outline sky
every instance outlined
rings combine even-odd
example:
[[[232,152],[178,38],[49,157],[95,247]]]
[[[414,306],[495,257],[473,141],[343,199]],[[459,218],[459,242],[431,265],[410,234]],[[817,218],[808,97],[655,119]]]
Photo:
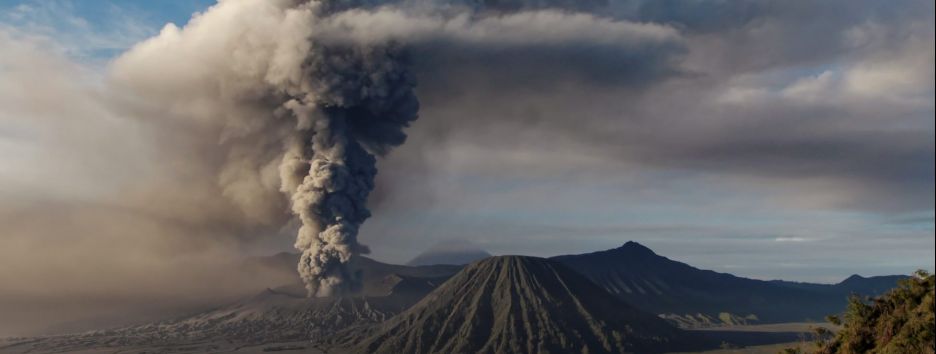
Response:
[[[478,11],[476,3],[452,1],[480,15],[489,10],[501,15],[472,19],[432,7],[442,1],[413,1],[394,9],[370,8],[318,26],[329,35],[364,42],[392,38],[407,44],[420,105],[419,119],[406,129],[407,141],[378,160],[377,186],[369,201],[372,217],[363,224],[359,237],[376,259],[402,263],[437,243],[466,240],[492,253],[549,256],[609,249],[634,239],[665,256],[699,267],[759,279],[836,282],[850,275],[908,274],[919,268],[934,269],[934,2],[825,1],[730,2],[716,1],[504,1]],[[199,22],[202,32],[186,26],[193,14],[208,11],[214,1],[0,1],[0,223],[9,228],[0,238],[0,257],[13,266],[0,270],[0,305],[36,298],[55,303],[64,292],[83,293],[91,300],[106,288],[131,305],[146,295],[180,296],[200,281],[195,275],[179,280],[174,275],[193,266],[223,271],[229,259],[292,250],[296,228],[279,193],[250,194],[248,211],[234,193],[248,189],[247,184],[225,184],[236,149],[231,149],[211,115],[263,114],[235,104],[236,111],[211,109],[215,88],[236,90],[250,75],[216,84],[208,73],[255,69],[263,59],[211,43],[255,43],[271,35],[261,13],[248,14],[229,27],[214,22],[221,10]],[[139,292],[117,292],[142,274],[156,274]],[[247,182],[263,184],[262,174]]]

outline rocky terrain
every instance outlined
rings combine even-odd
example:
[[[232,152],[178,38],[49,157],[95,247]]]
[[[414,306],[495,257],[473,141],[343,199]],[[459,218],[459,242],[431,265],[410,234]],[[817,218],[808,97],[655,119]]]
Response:
[[[351,351],[363,353],[587,353],[658,352],[699,348],[710,344],[704,338],[678,329],[662,319],[626,304],[560,263],[541,258],[518,256],[502,256],[485,259],[470,265],[411,308],[381,324],[339,333],[337,342],[351,347]]]

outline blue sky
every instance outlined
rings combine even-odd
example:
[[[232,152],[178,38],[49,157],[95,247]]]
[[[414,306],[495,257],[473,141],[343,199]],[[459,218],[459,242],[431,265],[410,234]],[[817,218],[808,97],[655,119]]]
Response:
[[[111,0],[91,1],[72,1],[64,0],[38,1],[2,0],[0,4],[3,24],[32,32],[63,37],[62,44],[67,46],[72,50],[71,55],[83,60],[108,60],[119,54],[138,41],[154,35],[168,22],[181,26],[188,22],[192,15],[212,5],[214,1],[200,0],[147,1],[141,0],[115,1]]]
[[[697,266],[751,277],[834,282],[853,273],[868,275],[912,272],[915,268],[934,268],[934,217],[932,195],[932,143],[932,81],[904,85],[904,77],[883,81],[880,91],[868,84],[854,89],[854,81],[877,79],[896,70],[866,75],[868,67],[912,67],[915,52],[871,52],[872,45],[847,47],[832,54],[808,53],[799,42],[806,38],[781,19],[771,19],[790,30],[778,32],[767,49],[756,47],[765,41],[737,34],[739,43],[750,39],[748,46],[717,43],[709,53],[707,33],[693,33],[691,26],[682,30],[686,44],[683,69],[700,71],[699,78],[717,77],[716,84],[685,82],[686,89],[650,85],[644,95],[630,95],[634,88],[581,88],[569,83],[571,92],[533,93],[527,88],[493,97],[499,88],[461,81],[471,93],[449,98],[436,92],[437,79],[423,76],[424,109],[421,120],[412,127],[410,141],[380,163],[385,194],[360,234],[378,259],[402,263],[433,243],[465,238],[493,253],[547,256],[612,248],[634,239],[666,256]],[[205,10],[213,1],[4,1],[0,1],[0,27],[16,33],[46,37],[67,59],[104,75],[109,62],[139,41],[157,35],[166,22],[183,26],[193,13]],[[867,14],[857,10],[853,20],[843,13],[836,43],[869,39],[871,45],[877,33],[860,26],[865,17],[879,19],[901,14]],[[571,128],[554,116],[602,116],[607,111],[648,116],[622,128],[614,119],[578,122]],[[290,249],[292,240],[288,235],[248,241],[244,248],[256,253]],[[914,143],[893,151],[878,148],[900,142],[901,138],[864,139],[866,132],[898,131],[905,124],[920,135],[896,135]],[[10,163],[0,173],[17,174],[31,163],[0,153]],[[699,119],[667,118],[686,113],[676,101],[684,97]],[[594,99],[588,108],[548,107],[541,103],[571,103]],[[871,90],[882,102],[858,108],[864,90]],[[481,117],[471,125],[495,127],[487,131],[474,131],[462,116]],[[704,85],[712,85],[713,97],[695,97]],[[510,114],[535,123],[517,129]],[[0,130],[16,131],[21,125],[0,122]],[[106,188],[90,178],[83,189]],[[768,50],[777,58],[760,58],[756,52]],[[747,116],[770,117],[779,117],[750,122]],[[816,146],[815,152],[801,152],[801,146]],[[832,156],[829,160],[813,161],[814,156]],[[521,115],[540,110],[535,119]],[[893,100],[878,92],[896,92]],[[438,131],[454,131],[440,140]],[[734,57],[719,57],[718,48]]]

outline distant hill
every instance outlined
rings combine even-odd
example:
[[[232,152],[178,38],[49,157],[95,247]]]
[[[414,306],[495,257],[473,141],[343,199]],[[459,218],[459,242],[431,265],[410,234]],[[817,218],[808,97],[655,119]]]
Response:
[[[469,243],[463,242],[444,242],[436,245],[415,257],[406,264],[410,266],[431,265],[463,265],[492,256],[491,254]]]
[[[395,284],[388,281],[388,276],[395,275],[416,278],[446,278],[458,272],[462,267],[461,265],[444,265],[446,264],[413,266],[407,265],[399,265],[384,263],[362,256],[357,256],[351,266],[352,270],[361,274],[363,283],[362,295],[373,296],[385,296]],[[296,268],[299,261],[299,254],[295,253],[282,252],[271,256],[249,258],[244,265],[244,269],[265,268],[276,268],[280,273],[292,274],[295,280],[291,285],[299,284]]]
[[[909,278],[909,276],[901,275],[892,275],[865,277],[855,274],[836,284],[821,284],[797,282],[792,282],[780,280],[773,280],[772,283],[785,286],[822,292],[840,294],[846,296],[853,293],[868,296],[876,296],[881,295],[891,290],[897,285],[898,281]]]
[[[346,331],[337,336],[338,343],[348,343],[356,353],[571,353],[658,352],[699,348],[710,344],[707,340],[676,328],[659,318],[626,304],[560,263],[541,258],[517,256],[490,257],[468,266],[411,308],[383,323],[369,328]]]
[[[582,274],[621,299],[641,309],[661,315],[687,327],[726,324],[760,323],[799,321],[820,321],[827,315],[841,312],[845,307],[848,294],[852,292],[872,295],[895,286],[899,276],[866,278],[852,277],[839,284],[833,285],[757,280],[701,269],[658,255],[648,248],[635,242],[628,242],[618,248],[586,254],[558,256],[552,259],[563,263]]]

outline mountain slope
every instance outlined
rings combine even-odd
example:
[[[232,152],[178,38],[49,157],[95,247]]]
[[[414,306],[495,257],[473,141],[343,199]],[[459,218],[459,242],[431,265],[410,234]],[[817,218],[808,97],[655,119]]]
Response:
[[[431,250],[420,254],[415,257],[406,264],[410,266],[431,265],[462,265],[470,263],[474,261],[486,258],[492,255],[484,250],[464,250],[442,251],[435,251]]]
[[[412,267],[387,264],[360,256],[351,267],[363,275],[365,290],[363,295],[335,298],[306,298],[303,285],[296,283],[266,290],[246,300],[181,319],[125,329],[134,333],[176,333],[183,338],[228,338],[233,341],[248,343],[294,340],[306,340],[328,335],[351,326],[381,322],[408,308],[445,281],[449,276],[460,268],[443,266],[429,267]],[[293,257],[279,255],[280,263]]]
[[[455,266],[412,267],[387,264],[360,257],[353,267],[363,275],[366,295],[335,298],[306,298],[303,284],[295,283],[265,290],[256,295],[237,302],[184,317],[146,324],[74,334],[20,339],[6,345],[30,353],[63,352],[120,348],[140,352],[172,350],[182,352],[224,351],[245,346],[282,342],[307,342],[311,339],[322,338],[349,327],[379,323],[408,308],[434,289],[462,267]],[[252,259],[246,267],[264,267],[295,272],[295,254],[282,253],[274,256]],[[4,346],[0,346],[0,352],[5,352]]]
[[[586,254],[558,256],[551,259],[561,262],[590,279],[621,299],[641,309],[669,317],[686,326],[747,322],[775,322],[821,320],[827,315],[839,312],[844,309],[848,293],[853,290],[866,291],[870,288],[883,287],[889,278],[869,284],[860,281],[844,282],[838,285],[832,285],[754,280],[697,268],[658,255],[648,248],[635,242],[628,242],[619,248]]]
[[[388,277],[394,275],[412,278],[446,278],[458,272],[463,267],[459,265],[423,265],[415,266],[388,264],[365,257],[361,256],[355,258],[350,266],[352,271],[362,275],[362,289],[360,295],[371,296],[386,296],[395,284],[388,281]],[[298,277],[296,267],[299,260],[299,254],[282,252],[275,255],[250,258],[245,262],[244,269],[255,269],[259,268],[274,269],[281,273],[291,275],[295,281],[294,285],[298,284]]]
[[[470,243],[462,241],[450,241],[437,244],[424,252],[418,255],[406,264],[410,266],[429,265],[463,265],[492,256],[491,254]]]
[[[350,326],[371,323],[378,323],[394,315],[412,304],[406,297],[384,297],[307,298],[302,295],[269,289],[250,299],[217,309],[175,321],[170,321],[118,330],[113,333],[125,337],[142,337],[158,335],[162,340],[169,336],[175,336],[181,341],[223,338],[240,343],[259,343],[279,341],[304,340],[327,335]]]
[[[471,264],[409,309],[382,324],[364,330],[358,329],[344,332],[338,336],[338,343],[353,346],[353,351],[365,353],[561,353],[654,352],[696,347],[705,343],[702,339],[678,329],[655,316],[638,310],[622,302],[563,265],[541,258],[517,256],[493,257]]]
[[[889,291],[895,287],[900,280],[908,279],[908,276],[900,275],[892,275],[865,277],[855,274],[836,284],[820,284],[774,280],[770,282],[772,283],[784,286],[840,295],[845,296],[852,294],[858,294],[866,296],[879,296]]]
[[[406,308],[408,304],[391,297],[306,298],[277,290],[268,289],[255,297],[227,306],[188,317],[135,326],[67,335],[27,338],[8,345],[22,347],[18,352],[43,353],[116,351],[121,350],[131,352],[205,352],[228,351],[239,347],[281,342],[304,342],[312,338],[322,338],[347,327],[381,322]],[[5,352],[1,346],[0,352]]]

